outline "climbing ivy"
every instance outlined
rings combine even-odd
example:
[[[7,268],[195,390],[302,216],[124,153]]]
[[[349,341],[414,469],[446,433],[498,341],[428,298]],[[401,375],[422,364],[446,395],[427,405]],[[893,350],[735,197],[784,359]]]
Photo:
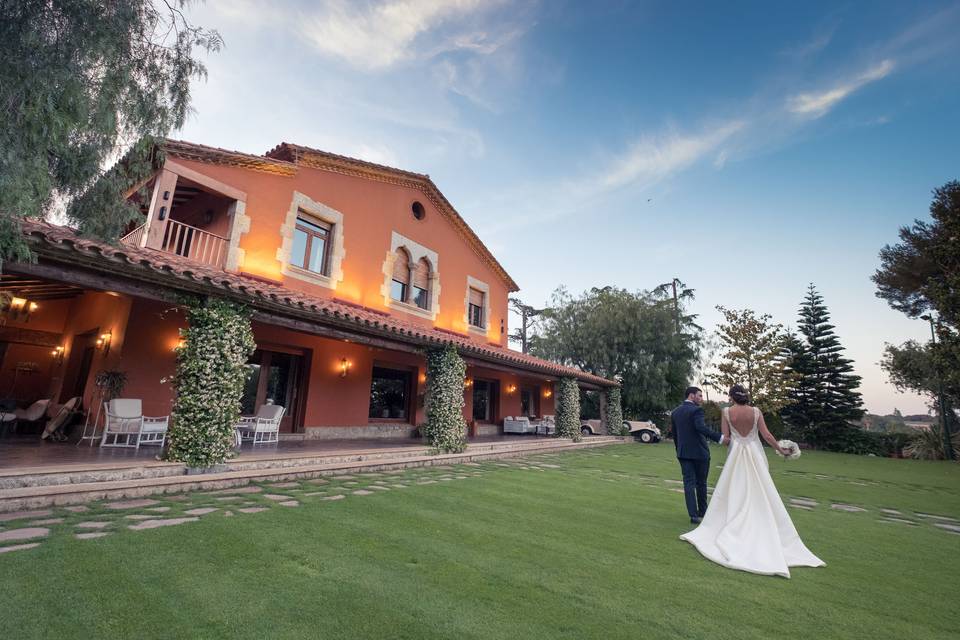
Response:
[[[426,356],[427,366],[426,423],[421,429],[436,452],[454,453],[466,450],[466,426],[463,414],[464,406],[464,383],[467,366],[451,344],[446,347],[428,350]]]

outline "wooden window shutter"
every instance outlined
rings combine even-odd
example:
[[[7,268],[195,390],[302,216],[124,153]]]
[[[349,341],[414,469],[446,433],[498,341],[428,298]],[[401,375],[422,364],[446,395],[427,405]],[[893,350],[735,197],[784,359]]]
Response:
[[[430,267],[426,259],[421,259],[416,265],[413,274],[413,286],[426,290],[429,286]]]
[[[404,284],[409,284],[410,277],[409,268],[409,255],[403,249],[399,249],[396,253],[393,269],[393,279]]]
[[[470,288],[469,295],[469,299],[470,303],[483,309],[484,303],[484,294],[483,292],[473,288]]]

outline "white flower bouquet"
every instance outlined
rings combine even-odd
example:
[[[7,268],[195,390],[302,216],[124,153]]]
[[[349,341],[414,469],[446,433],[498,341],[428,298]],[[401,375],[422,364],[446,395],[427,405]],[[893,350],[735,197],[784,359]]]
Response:
[[[801,456],[801,452],[799,446],[791,440],[784,439],[777,442],[778,446],[788,453],[782,457],[786,459],[796,459]],[[784,455],[778,451],[777,455]]]

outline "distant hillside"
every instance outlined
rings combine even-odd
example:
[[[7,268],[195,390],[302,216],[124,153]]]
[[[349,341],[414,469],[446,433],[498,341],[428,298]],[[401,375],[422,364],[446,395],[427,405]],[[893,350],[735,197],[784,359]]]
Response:
[[[904,416],[898,412],[891,415],[887,415],[883,416],[875,414],[867,414],[860,420],[859,425],[864,429],[868,431],[879,432],[911,432],[917,429],[922,429],[927,428],[935,422],[935,418],[927,415],[916,415]]]

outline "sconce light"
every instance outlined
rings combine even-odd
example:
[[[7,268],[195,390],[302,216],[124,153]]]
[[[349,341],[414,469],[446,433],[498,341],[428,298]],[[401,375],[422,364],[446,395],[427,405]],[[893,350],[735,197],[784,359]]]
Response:
[[[96,341],[96,348],[102,350],[105,356],[109,351],[112,339],[112,332],[108,331],[109,332],[102,333]]]
[[[205,224],[209,224],[213,221],[214,213],[213,209],[207,209],[204,214],[203,219]]]
[[[182,349],[186,346],[186,342],[184,338],[180,337],[172,350],[176,352]]]
[[[464,384],[465,388],[469,388],[473,386],[473,380],[469,378],[466,378]]]
[[[0,298],[0,322],[4,323],[10,320],[25,322],[29,321],[30,315],[38,309],[38,304],[27,299],[5,294]]]
[[[513,394],[516,390],[516,385],[512,384],[511,384],[507,386],[507,393],[509,394]]]
[[[420,373],[419,376],[419,381],[421,384],[426,382],[427,378],[426,374],[424,373]]]
[[[170,193],[169,190],[165,190],[163,194],[163,200],[165,201],[169,200]]]
[[[340,374],[339,374],[341,378],[345,378],[347,375],[351,367],[351,362],[344,358],[340,361]]]
[[[52,354],[54,363],[59,366],[63,362],[64,358],[64,346],[58,346],[53,349]]]
[[[166,217],[166,207],[161,205],[158,217],[159,220],[164,220]]]
[[[543,394],[545,398],[549,398],[552,396],[552,392],[550,389],[546,389]]]

